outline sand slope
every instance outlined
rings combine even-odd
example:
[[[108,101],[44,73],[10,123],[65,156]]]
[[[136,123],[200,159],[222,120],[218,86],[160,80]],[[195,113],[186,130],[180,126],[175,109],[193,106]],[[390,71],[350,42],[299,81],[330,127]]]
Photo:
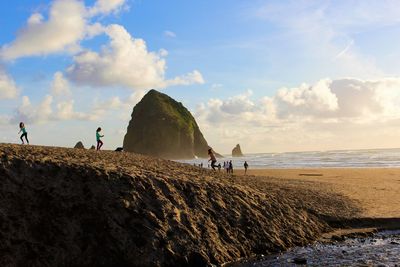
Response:
[[[174,162],[128,153],[0,144],[0,266],[206,266],[210,263],[218,264],[257,254],[279,251],[295,245],[302,245],[316,238],[329,228],[323,219],[328,216],[341,218],[358,212],[357,207],[345,197],[315,190],[307,186],[296,188],[253,178],[241,177],[231,178],[225,175]]]

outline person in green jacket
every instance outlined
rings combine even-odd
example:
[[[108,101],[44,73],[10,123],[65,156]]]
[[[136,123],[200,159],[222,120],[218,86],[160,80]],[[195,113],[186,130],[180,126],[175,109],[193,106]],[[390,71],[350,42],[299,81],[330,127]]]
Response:
[[[97,150],[101,150],[99,149],[103,146],[103,142],[101,140],[102,136],[103,137],[105,136],[100,134],[100,133],[102,129],[99,127],[96,131],[97,148]]]
[[[29,143],[29,141],[27,136],[27,132],[25,128],[25,126],[23,122],[20,122],[19,126],[20,128],[20,132],[19,130],[18,134],[22,132],[22,136],[21,134],[20,138],[22,142],[23,145],[24,143],[23,137],[24,139],[24,136],[28,145]]]

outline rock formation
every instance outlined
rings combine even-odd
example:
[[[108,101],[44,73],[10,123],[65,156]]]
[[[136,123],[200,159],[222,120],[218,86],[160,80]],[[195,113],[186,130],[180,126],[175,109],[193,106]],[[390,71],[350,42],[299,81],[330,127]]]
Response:
[[[232,152],[232,156],[235,157],[242,157],[243,155],[242,150],[241,152],[241,148],[239,144],[237,144],[235,148],[233,148]]]
[[[82,142],[80,141],[78,142],[77,142],[75,146],[74,147],[74,148],[81,149],[85,149],[85,148]]]
[[[124,151],[144,154],[171,159],[179,159],[199,157],[207,157],[208,145],[195,120],[189,111],[180,103],[168,96],[155,90],[150,90],[134,108],[124,140],[123,145]]]
[[[90,148],[90,150],[92,150],[96,149],[96,148],[93,144]]]

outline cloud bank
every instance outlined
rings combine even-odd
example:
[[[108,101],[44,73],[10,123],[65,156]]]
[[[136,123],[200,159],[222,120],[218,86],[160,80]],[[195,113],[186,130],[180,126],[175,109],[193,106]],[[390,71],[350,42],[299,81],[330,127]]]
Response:
[[[195,115],[206,135],[211,137],[214,143],[229,146],[239,142],[247,145],[253,151],[259,151],[259,147],[269,147],[275,151],[290,150],[309,150],[323,147],[330,149],[352,147],[367,147],[371,145],[371,139],[365,136],[380,136],[378,141],[389,147],[388,140],[394,141],[392,134],[399,131],[393,131],[393,127],[400,126],[400,78],[388,78],[376,80],[363,80],[351,78],[333,80],[323,79],[311,85],[304,84],[291,88],[280,88],[275,95],[262,97],[257,100],[253,100],[251,91],[226,99],[211,99],[197,108]],[[382,139],[385,133],[388,137],[387,141]]]

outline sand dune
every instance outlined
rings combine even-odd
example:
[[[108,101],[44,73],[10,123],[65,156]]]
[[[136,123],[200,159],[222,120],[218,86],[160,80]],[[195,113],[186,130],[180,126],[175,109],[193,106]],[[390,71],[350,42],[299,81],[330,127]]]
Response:
[[[183,164],[129,153],[1,144],[0,149],[0,257],[0,266],[206,266],[211,263],[219,264],[258,254],[264,254],[284,250],[295,245],[303,245],[317,238],[324,232],[330,231],[329,220],[356,217],[360,212],[356,202],[339,193],[320,188],[315,181],[300,181],[294,187],[291,183],[255,177],[229,176]]]

